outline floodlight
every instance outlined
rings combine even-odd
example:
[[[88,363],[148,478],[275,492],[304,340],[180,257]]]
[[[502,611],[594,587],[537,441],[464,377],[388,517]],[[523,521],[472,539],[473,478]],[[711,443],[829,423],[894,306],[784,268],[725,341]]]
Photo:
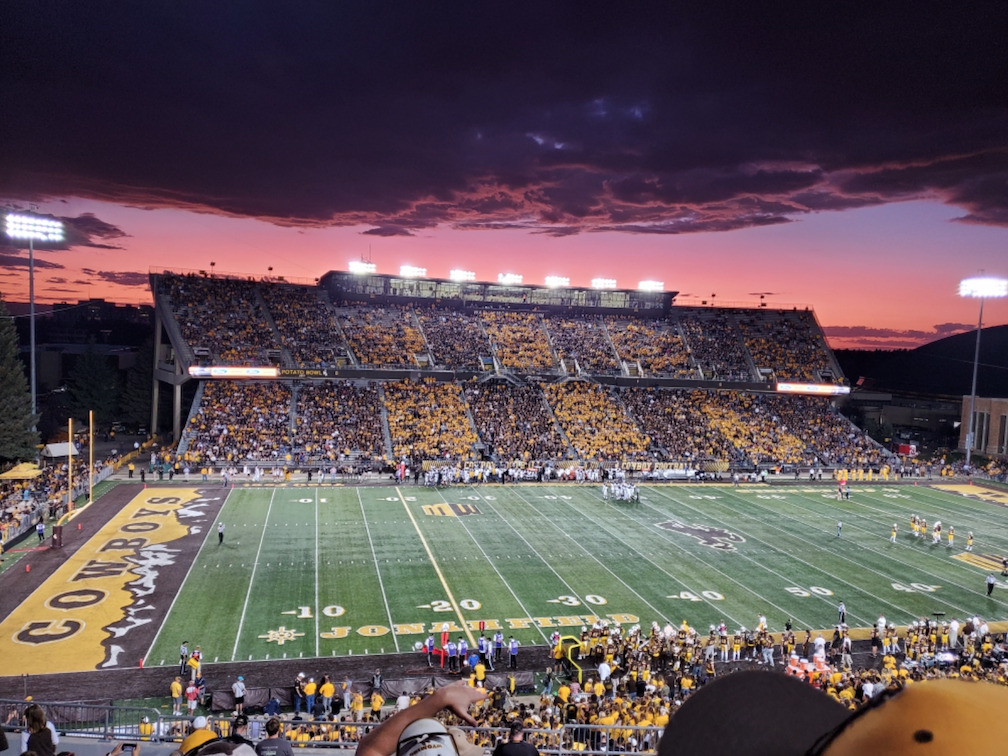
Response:
[[[519,274],[507,273],[502,273],[498,275],[498,282],[505,285],[520,285],[523,280],[523,276]]]
[[[64,238],[64,227],[62,221],[31,215],[9,214],[6,217],[6,235],[13,239],[27,239],[29,243],[29,299],[30,303],[29,322],[30,362],[30,386],[31,408],[33,418],[37,416],[36,346],[34,283],[34,241],[47,242],[61,242]],[[34,419],[32,429],[35,430]]]
[[[1008,280],[991,277],[974,277],[960,281],[959,295],[963,297],[982,298],[996,298],[1008,296]]]
[[[475,272],[459,269],[452,269],[449,274],[450,281],[475,281]]]
[[[602,278],[595,278],[590,282],[593,289],[616,289],[616,279]]]
[[[966,440],[966,457],[965,462],[968,467],[971,463],[971,453],[975,444],[975,405],[980,344],[982,329],[984,299],[989,298],[1000,298],[1008,296],[1008,280],[985,276],[971,277],[960,282],[959,295],[963,297],[980,298],[980,305],[974,357],[968,430]],[[977,451],[986,452],[985,448]]]
[[[570,283],[570,277],[556,276],[545,276],[545,285],[550,288],[554,288],[569,287]]]
[[[422,277],[426,277],[427,269],[422,267],[416,267],[408,265],[404,265],[400,267],[400,276],[413,278]]]
[[[639,282],[638,288],[640,291],[651,292],[660,292],[664,291],[664,282],[652,280],[644,280]]]
[[[63,240],[63,233],[64,227],[62,222],[55,220],[33,216],[12,214],[7,214],[6,219],[6,233],[8,237],[16,239],[28,239],[38,241],[58,242]]]
[[[361,261],[350,261],[348,267],[350,272],[356,274],[368,274],[376,272],[376,265],[373,263]]]

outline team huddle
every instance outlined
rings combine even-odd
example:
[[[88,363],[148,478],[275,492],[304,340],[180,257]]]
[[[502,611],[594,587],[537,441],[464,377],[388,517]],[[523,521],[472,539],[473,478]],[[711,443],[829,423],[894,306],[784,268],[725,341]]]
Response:
[[[912,513],[910,518],[911,532],[915,538],[926,538],[929,532],[927,520]],[[933,546],[941,543],[943,528],[941,521],[936,521],[930,531]],[[947,548],[954,548],[955,531],[954,527],[950,525],[947,530]],[[965,551],[973,551],[974,533],[968,532]],[[890,542],[896,543],[898,528],[897,524],[893,523],[891,531]]]
[[[603,483],[601,489],[602,497],[605,501],[611,498],[620,501],[630,501],[639,502],[640,498],[639,486],[633,484],[624,482],[613,482],[610,484]]]

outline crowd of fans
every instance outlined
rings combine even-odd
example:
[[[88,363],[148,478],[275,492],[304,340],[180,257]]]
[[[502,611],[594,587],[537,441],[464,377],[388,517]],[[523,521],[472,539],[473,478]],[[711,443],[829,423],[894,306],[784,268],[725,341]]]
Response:
[[[381,459],[385,454],[380,401],[376,388],[356,385],[346,382],[327,382],[308,382],[299,388],[297,396],[296,425],[293,444],[298,451],[303,450],[305,459],[318,463],[337,461],[356,453],[360,460]]]
[[[795,396],[786,398],[781,396],[761,396],[760,401],[784,429],[788,430],[814,450],[822,464],[830,466],[865,468],[878,468],[886,461],[882,449],[838,414],[832,411],[825,398]]]
[[[255,284],[249,281],[224,278],[208,278],[192,275],[164,274],[160,280],[160,291],[169,298],[184,339],[195,349],[207,349],[215,361],[255,365],[270,363],[267,350],[279,348],[273,332],[265,318],[256,297]]]
[[[261,291],[280,334],[283,345],[288,351],[296,367],[316,367],[334,363],[337,356],[345,357],[348,352],[336,323],[335,311],[320,299],[314,287],[273,284],[262,284]]]
[[[444,458],[467,459],[473,456],[473,446],[478,440],[471,427],[464,398],[458,385],[451,383],[401,381],[384,385],[384,398],[395,458],[428,459]]]
[[[465,396],[471,408],[477,430],[482,441],[490,446],[500,460],[523,460],[556,459],[565,456],[568,449],[552,418],[547,411],[541,389],[537,385],[516,386],[505,383],[488,383],[467,386]]]
[[[639,362],[644,375],[668,375],[679,378],[695,377],[695,372],[692,367],[689,353],[673,324],[663,321],[653,322],[635,321],[613,318],[606,318],[608,330],[621,360]]]
[[[826,398],[649,387],[613,389],[585,381],[522,385],[499,381],[461,385],[428,381],[355,385],[350,382],[306,382],[298,389],[294,434],[290,429],[292,390],[286,383],[207,382],[201,406],[187,427],[188,444],[181,461],[184,466],[220,465],[248,461],[306,464],[352,459],[379,460],[386,456],[380,391],[384,396],[395,459],[469,459],[473,453],[472,445],[482,441],[500,462],[563,459],[573,452],[583,459],[689,462],[702,469],[749,467],[774,468],[782,465],[878,470],[890,463],[885,451],[833,409]],[[990,475],[1004,474],[997,468]]]
[[[725,314],[695,313],[686,312],[680,315],[679,323],[689,344],[692,354],[705,376],[722,380],[749,381],[753,379],[739,334]]]
[[[736,449],[742,450],[752,463],[758,466],[772,466],[778,464],[793,464],[810,466],[815,463],[814,455],[801,440],[792,433],[778,424],[774,415],[763,406],[756,395],[734,392],[703,392],[700,396],[700,409],[707,417],[711,427],[729,440]]]
[[[568,371],[573,373],[575,359],[583,372],[594,374],[616,374],[620,372],[620,367],[604,327],[599,319],[586,316],[582,318],[549,317],[544,320],[558,358],[564,360]]]
[[[705,460],[727,461],[731,464],[740,464],[744,459],[744,454],[733,446],[725,436],[711,425],[708,417],[702,410],[703,392],[678,389],[657,390],[648,388],[628,388],[623,393],[623,400],[643,429],[665,452],[670,460],[698,463]]]
[[[480,356],[490,357],[491,353],[490,345],[477,319],[471,316],[449,310],[438,310],[430,309],[416,312],[418,319],[433,354],[435,364],[454,368],[478,370],[482,368]]]
[[[397,308],[357,307],[340,311],[340,323],[349,344],[361,365],[368,367],[413,368],[419,367],[415,356],[428,353],[423,336],[414,324],[413,311],[409,308]]]
[[[286,383],[270,382],[208,381],[205,385],[202,402],[187,428],[189,440],[183,459],[188,464],[222,464],[248,460],[268,462],[283,461],[291,448],[290,414],[291,410],[291,387]]]
[[[520,372],[530,372],[553,369],[555,365],[554,355],[546,335],[541,317],[536,314],[521,312],[482,311],[479,316],[502,367]]]
[[[650,440],[640,430],[621,404],[607,389],[597,384],[580,381],[568,381],[563,383],[544,385],[544,391],[556,417],[572,446],[582,458],[647,458]]]
[[[738,317],[738,323],[746,345],[758,369],[770,367],[779,381],[819,381],[819,373],[830,368],[830,364],[813,324],[809,313],[803,311],[789,314],[763,312],[756,315]]]

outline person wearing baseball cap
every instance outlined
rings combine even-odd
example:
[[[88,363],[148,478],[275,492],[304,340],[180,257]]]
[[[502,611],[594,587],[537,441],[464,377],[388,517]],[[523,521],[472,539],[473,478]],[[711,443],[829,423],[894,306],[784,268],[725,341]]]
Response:
[[[394,714],[379,726],[371,730],[359,743],[355,756],[415,756],[421,752],[426,756],[480,756],[483,749],[470,743],[459,728],[446,728],[433,718],[442,710],[448,710],[470,725],[476,726],[475,720],[469,712],[470,707],[484,700],[487,695],[485,690],[471,687],[459,682],[438,689],[415,705]],[[437,755],[430,753],[435,742],[439,746]]]
[[[220,739],[218,735],[208,727],[208,721],[206,717],[202,716],[198,716],[193,719],[192,726],[192,730],[181,743],[179,749],[183,756],[193,756],[196,752],[209,743]]]
[[[973,756],[1003,754],[1008,737],[1008,724],[1002,714],[1008,709],[1008,689],[994,685],[977,685],[959,679],[930,680],[873,696],[870,701],[852,713],[828,695],[793,677],[757,671],[741,671],[715,680],[687,699],[668,723],[660,742],[658,756],[693,756],[700,753],[722,756],[951,756],[967,751]]]

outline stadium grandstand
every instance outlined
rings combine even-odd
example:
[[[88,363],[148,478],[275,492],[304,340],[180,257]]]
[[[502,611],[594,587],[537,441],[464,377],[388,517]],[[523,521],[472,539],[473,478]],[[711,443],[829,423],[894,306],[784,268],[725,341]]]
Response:
[[[329,466],[339,462],[493,462],[497,464],[676,464],[707,472],[791,467],[880,467],[887,453],[838,413],[831,402],[849,389],[811,308],[677,307],[674,292],[564,288],[422,279],[334,271],[315,284],[169,271],[150,276],[156,301],[158,364],[154,382],[175,386],[174,427],[178,454],[193,465],[257,463]],[[185,423],[179,385],[193,379],[201,382]]]

